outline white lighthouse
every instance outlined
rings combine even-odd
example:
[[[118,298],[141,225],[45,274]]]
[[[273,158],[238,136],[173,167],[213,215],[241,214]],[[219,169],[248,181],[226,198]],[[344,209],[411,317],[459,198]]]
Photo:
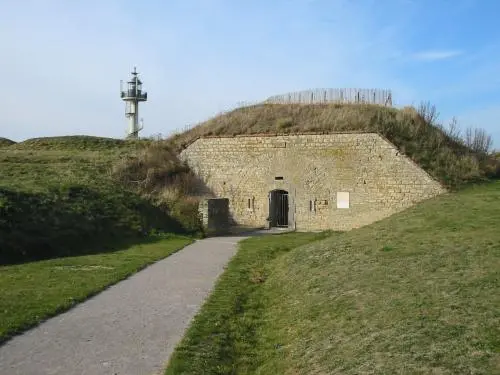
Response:
[[[137,74],[135,66],[131,80],[127,82],[127,89],[123,91],[122,82],[120,91],[122,100],[126,103],[125,115],[128,120],[128,133],[127,138],[138,138],[139,131],[143,129],[142,120],[139,126],[139,102],[147,101],[147,93],[142,91],[142,83]]]

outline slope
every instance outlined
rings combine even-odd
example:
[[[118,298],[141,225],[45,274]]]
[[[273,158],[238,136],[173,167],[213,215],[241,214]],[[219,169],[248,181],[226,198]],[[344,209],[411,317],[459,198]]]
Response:
[[[15,144],[15,142],[11,140],[6,138],[0,137],[0,148],[3,147],[11,146],[11,145]]]
[[[500,183],[469,188],[455,195],[433,200],[379,223],[293,252],[274,265],[274,272],[265,288],[267,297],[274,302],[263,319],[274,334],[273,339],[286,345],[286,355],[280,358],[276,356],[262,368],[295,368],[300,372],[308,368],[317,368],[326,373],[358,374],[369,371],[379,374],[411,373],[416,374],[440,373],[445,374],[469,373],[482,374],[500,373],[500,297],[497,292],[500,286],[500,233],[495,226],[500,220]]]
[[[84,136],[70,136],[66,137],[38,138],[0,148],[0,263],[6,263],[85,253],[95,249],[97,244],[102,251],[109,245],[139,240],[152,231],[183,233],[197,231],[195,227],[188,228],[170,213],[167,207],[160,208],[144,197],[138,191],[117,181],[112,174],[113,166],[124,160],[138,158],[151,147],[152,141],[132,141]],[[170,162],[175,165],[180,164],[175,158]],[[179,170],[180,175],[185,171]]]
[[[500,234],[496,224],[500,222],[500,182],[465,188],[457,193],[433,199],[375,224],[345,233],[335,233],[326,239],[287,251],[286,245],[295,234],[245,240],[210,298],[197,317],[174,354],[167,373],[184,374],[211,373],[230,374],[500,374],[500,277]],[[234,289],[240,293],[226,293]]]

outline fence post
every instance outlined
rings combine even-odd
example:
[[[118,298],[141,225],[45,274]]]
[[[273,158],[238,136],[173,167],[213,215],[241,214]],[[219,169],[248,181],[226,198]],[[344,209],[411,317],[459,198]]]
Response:
[[[263,101],[253,103],[245,102],[238,102],[237,107],[243,108],[263,103],[282,104],[307,104],[336,103],[353,104],[357,103],[374,104],[393,107],[391,90],[382,89],[344,88],[324,88],[322,89],[316,89],[297,91],[279,95],[272,96]],[[191,129],[194,126],[187,126],[187,130]],[[226,113],[229,111],[225,111],[221,113]]]

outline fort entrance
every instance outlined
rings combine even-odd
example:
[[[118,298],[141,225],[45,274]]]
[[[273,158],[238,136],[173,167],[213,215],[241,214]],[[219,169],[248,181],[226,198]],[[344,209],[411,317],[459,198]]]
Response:
[[[279,190],[272,190],[269,194],[269,219],[271,227],[283,227],[285,228],[289,226],[289,195],[287,191],[277,189]]]

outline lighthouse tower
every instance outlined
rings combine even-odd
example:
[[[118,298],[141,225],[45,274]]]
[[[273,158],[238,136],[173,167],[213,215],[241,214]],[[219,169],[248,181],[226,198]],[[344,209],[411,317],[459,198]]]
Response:
[[[127,138],[138,138],[139,131],[143,129],[142,122],[142,118],[139,126],[139,102],[147,101],[147,93],[142,90],[142,83],[137,74],[135,66],[130,81],[128,81],[126,90],[123,90],[123,82],[121,82],[121,87],[120,91],[122,100],[126,103],[125,115],[128,120],[128,133]]]

